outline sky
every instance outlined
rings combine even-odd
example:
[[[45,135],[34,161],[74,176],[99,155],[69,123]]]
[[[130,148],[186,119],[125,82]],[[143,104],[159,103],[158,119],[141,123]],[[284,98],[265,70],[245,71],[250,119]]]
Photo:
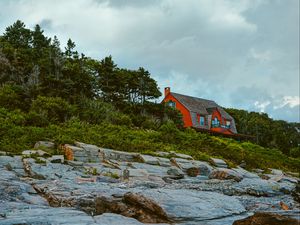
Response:
[[[63,0],[0,0],[0,33],[4,33],[6,27],[13,24],[18,19],[23,21],[29,28],[33,28],[35,24],[40,24],[47,35],[51,37],[57,35],[63,48],[70,37],[75,42],[78,50],[86,55],[99,60],[111,54],[118,67],[133,69],[143,67],[149,71],[157,82],[162,92],[166,86],[171,87],[171,91],[179,93],[213,100],[224,107],[228,107],[268,113],[270,117],[295,122],[300,122],[299,75],[299,0]]]

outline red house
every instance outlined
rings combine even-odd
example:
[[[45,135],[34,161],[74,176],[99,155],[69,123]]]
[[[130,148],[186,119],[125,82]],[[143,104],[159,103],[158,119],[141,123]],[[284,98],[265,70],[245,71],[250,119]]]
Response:
[[[165,87],[165,96],[163,101],[170,106],[175,108],[179,110],[182,114],[185,127],[192,127],[196,129],[201,130],[209,131],[215,133],[219,133],[227,135],[233,135],[237,134],[237,132],[234,119],[220,106],[216,102],[209,100],[193,97],[171,92],[170,87]]]

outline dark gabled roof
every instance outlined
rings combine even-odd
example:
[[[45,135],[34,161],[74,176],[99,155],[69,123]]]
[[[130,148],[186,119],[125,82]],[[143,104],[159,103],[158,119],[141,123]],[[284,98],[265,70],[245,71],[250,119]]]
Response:
[[[218,110],[223,118],[231,120],[233,119],[224,109],[215,102],[211,100],[208,100],[200,98],[188,96],[172,92],[170,93],[182,104],[191,112],[199,113],[200,114],[205,115],[209,115],[211,114],[213,110],[218,109]]]

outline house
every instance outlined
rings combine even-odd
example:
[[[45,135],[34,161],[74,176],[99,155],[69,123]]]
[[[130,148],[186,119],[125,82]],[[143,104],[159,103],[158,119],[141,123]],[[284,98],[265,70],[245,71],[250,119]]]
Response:
[[[220,106],[216,102],[209,100],[193,97],[171,92],[170,87],[166,87],[165,90],[164,102],[170,106],[175,108],[179,110],[182,114],[184,123],[184,127],[190,127],[194,128],[198,130],[208,131],[214,133],[218,133],[232,136],[237,135],[236,125],[234,119]]]

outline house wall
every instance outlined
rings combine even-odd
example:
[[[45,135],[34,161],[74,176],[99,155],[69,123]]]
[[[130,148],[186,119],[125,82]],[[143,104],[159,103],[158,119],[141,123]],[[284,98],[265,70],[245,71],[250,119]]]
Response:
[[[220,125],[225,125],[226,121],[225,123],[225,119],[222,118],[220,113],[217,109],[213,111],[211,121],[214,120],[215,117],[217,117],[220,122]],[[218,132],[226,134],[231,134],[233,133],[229,130],[225,128],[219,127],[211,127],[210,131],[211,130],[217,132]]]
[[[176,102],[176,107],[181,113],[183,117],[184,127],[191,127],[192,125],[192,121],[190,113],[188,109],[182,104],[173,96],[172,95],[171,93],[168,93],[165,97],[163,101],[163,102],[167,102],[171,100],[174,102]]]

